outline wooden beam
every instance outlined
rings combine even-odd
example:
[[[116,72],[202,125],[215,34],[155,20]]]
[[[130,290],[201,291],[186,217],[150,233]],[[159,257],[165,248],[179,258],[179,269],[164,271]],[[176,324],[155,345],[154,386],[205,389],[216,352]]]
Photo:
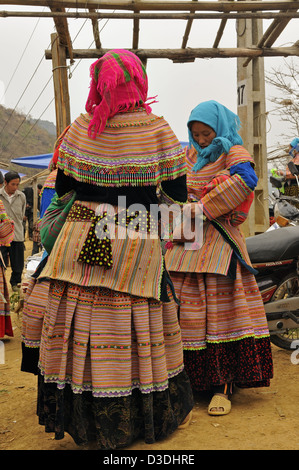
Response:
[[[227,19],[222,19],[218,30],[216,36],[215,40],[213,44],[213,48],[217,48],[222,37],[227,21]]]
[[[96,48],[99,49],[101,49],[101,43],[99,33],[98,20],[96,17],[92,17],[91,19],[93,31],[93,34]],[[89,10],[90,13],[94,13],[95,11],[95,9],[91,8]]]
[[[139,44],[139,25],[140,21],[138,18],[134,18],[133,23],[133,34],[132,47],[133,49],[137,49]],[[139,13],[139,12],[140,11],[136,12]]]
[[[252,46],[254,47],[242,48],[198,48],[176,49],[139,49],[137,50],[129,49],[133,52],[142,60],[153,59],[169,59],[173,61],[185,62],[194,60],[197,58],[222,58],[245,57],[270,57],[281,56],[285,57],[292,56],[299,56],[299,47],[295,46],[276,48],[259,48]],[[107,48],[103,49],[73,49],[73,57],[76,59],[90,59],[99,58],[107,52],[111,50],[111,48]],[[45,50],[45,59],[52,59],[52,52],[49,50]]]
[[[291,19],[278,20],[280,19],[274,21],[278,22],[277,23],[275,29],[273,30],[271,35],[269,35],[268,39],[265,40],[264,46],[267,47],[271,47],[275,41],[286,27],[290,20]]]
[[[70,59],[71,63],[73,63],[72,50],[72,42],[70,36],[68,27],[67,18],[65,17],[54,17],[54,21],[57,33],[58,33],[60,45],[66,47],[68,50],[68,55]],[[52,13],[53,12],[60,12],[65,13],[65,9],[63,8],[51,8]]]
[[[70,104],[68,88],[67,68],[66,61],[66,55],[67,49],[61,46],[58,40],[58,34],[51,34],[51,54],[53,69],[53,77],[55,101],[56,119],[56,132],[58,137],[71,122],[70,109]]]
[[[132,20],[136,19],[143,20],[203,20],[214,20],[253,19],[281,19],[285,18],[290,19],[295,18],[299,18],[299,13],[277,12],[235,12],[227,13],[223,12],[213,13],[167,13],[163,12],[159,13],[155,12],[149,13],[130,13],[100,12],[95,10],[89,9],[89,12],[75,12],[71,11],[63,12],[55,11],[51,12],[39,11],[32,11],[28,12],[24,11],[0,11],[0,17],[5,18],[13,17],[28,18],[36,17],[41,18],[52,18],[61,17],[78,19],[79,18],[83,19],[87,18],[96,20],[103,19],[121,19]]]
[[[274,19],[274,20],[265,32],[262,37],[259,41],[257,45],[257,47],[271,47],[275,41],[279,36],[287,25],[291,19],[292,18],[284,18],[284,19],[278,17],[278,18]],[[251,59],[249,58],[244,62],[243,67],[247,66]],[[292,14],[297,12],[297,10],[287,10],[287,13],[292,13]]]
[[[285,10],[291,8],[299,9],[299,1],[291,1],[265,0],[252,2],[247,0],[239,2],[223,1],[216,2],[210,1],[204,1],[198,2],[195,6],[193,1],[179,1],[175,2],[171,1],[148,1],[144,0],[140,1],[130,0],[107,0],[99,3],[99,0],[27,0],[25,5],[32,6],[41,6],[53,8],[74,8],[75,10],[88,8],[103,9],[122,10],[145,11],[194,11],[220,11],[224,12],[241,11]],[[24,6],[24,0],[0,0],[0,4],[11,5],[20,5]]]
[[[23,178],[20,182],[20,186],[22,186],[26,184],[30,184],[31,183],[38,178],[41,177],[47,176],[50,172],[48,169],[45,169],[31,177],[24,179]]]
[[[184,49],[186,48],[187,43],[191,29],[193,21],[193,18],[189,18],[191,19],[188,19],[183,38],[181,48]],[[194,11],[192,11],[190,12],[192,16],[194,15]],[[192,0],[197,2],[199,0]]]
[[[216,36],[213,46],[213,48],[219,47],[218,46],[221,39],[227,22],[227,17],[226,19],[222,19],[218,30]],[[229,1],[233,1],[235,0],[231,0]]]

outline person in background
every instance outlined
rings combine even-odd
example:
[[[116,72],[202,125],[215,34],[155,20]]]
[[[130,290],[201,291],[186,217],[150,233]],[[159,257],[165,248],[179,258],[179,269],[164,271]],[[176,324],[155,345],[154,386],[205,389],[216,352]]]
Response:
[[[43,187],[43,185],[39,183],[38,185],[37,183],[37,194],[38,192],[37,196],[38,200],[37,201],[37,209],[39,214],[40,210],[41,196],[42,189]]]
[[[24,236],[26,239],[26,228],[28,222],[28,234],[29,240],[31,240],[32,242],[33,236],[33,215],[34,195],[34,191],[32,185],[24,188],[23,193],[25,194],[26,200],[26,207],[24,225]]]
[[[39,221],[43,216],[46,210],[50,204],[52,199],[55,194],[55,185],[57,174],[57,162],[59,153],[59,149],[63,138],[70,126],[67,126],[58,138],[55,143],[54,147],[53,156],[49,164],[49,168],[50,172],[45,181],[44,186],[38,185],[40,186],[39,197],[39,219],[34,226],[33,235],[33,249],[32,254],[39,252],[43,248],[40,240]],[[46,256],[46,251],[43,255]]]
[[[209,101],[199,104],[191,113],[188,122],[190,148],[187,155],[187,179],[189,203],[186,207],[194,217],[196,209],[203,212],[202,243],[196,242],[189,251],[184,248],[184,234],[180,237],[180,226],[174,230],[172,246],[167,249],[165,261],[180,303],[179,315],[184,347],[184,363],[194,391],[208,391],[213,395],[207,410],[210,415],[223,415],[230,412],[233,387],[260,387],[269,385],[273,372],[270,338],[262,300],[246,248],[245,241],[239,226],[246,218],[253,199],[253,191],[257,183],[254,160],[244,147],[238,131],[240,124],[238,116],[216,101]]]
[[[14,171],[8,171],[4,177],[4,187],[0,188],[0,199],[3,203],[6,212],[8,216],[14,223],[14,236],[13,240],[9,246],[2,246],[1,250],[5,265],[8,265],[8,258],[10,261],[11,272],[10,283],[13,291],[19,292],[21,283],[24,266],[24,231],[23,224],[26,208],[26,198],[23,192],[18,189],[20,182],[20,175]]]
[[[3,338],[5,336],[13,337],[13,331],[11,319],[10,314],[10,306],[9,293],[7,284],[5,276],[5,271],[6,267],[1,252],[0,253],[0,338]],[[13,221],[9,219],[7,215],[2,201],[0,201],[0,246],[8,247],[12,241],[14,237],[14,226]]]
[[[40,216],[41,195],[43,186],[40,184],[37,185],[38,196],[37,211],[38,209],[37,215],[37,219],[34,223],[33,226],[32,239],[33,243],[31,256],[32,255],[39,253],[42,247],[41,244],[40,233],[38,225],[38,223]]]
[[[299,190],[296,177],[292,174],[287,165],[285,174],[286,178],[286,183],[284,186],[284,194],[288,196],[293,196],[298,197],[299,193]],[[291,160],[297,167],[299,170],[299,137],[295,137],[291,142],[289,146],[289,154],[292,158],[292,160]]]
[[[136,439],[144,439],[146,443],[153,443],[170,435],[181,425],[187,425],[191,417],[193,398],[189,380],[184,368],[181,334],[177,316],[177,306],[168,274],[165,270],[160,238],[155,230],[150,231],[150,205],[158,205],[157,189],[166,202],[178,201],[183,205],[187,200],[186,173],[184,151],[169,125],[164,119],[153,114],[147,100],[148,85],[146,71],[139,58],[128,50],[112,50],[91,65],[91,84],[86,106],[87,114],[81,114],[72,124],[62,140],[59,151],[55,189],[60,199],[75,191],[76,198],[34,287],[24,303],[22,336],[23,346],[22,370],[35,373],[36,366],[30,359],[30,350],[39,348],[38,361],[38,417],[47,432],[55,432],[55,439],[61,439],[67,431],[79,445],[94,442],[98,449],[117,449],[128,446]],[[108,227],[104,223],[103,231],[115,226],[115,237],[101,237],[97,223],[107,218]],[[137,204],[145,210],[138,225],[140,232],[129,227],[136,214],[134,208]],[[40,307],[46,292],[45,309]],[[30,311],[26,306],[30,301]],[[32,308],[35,299],[36,309]]]

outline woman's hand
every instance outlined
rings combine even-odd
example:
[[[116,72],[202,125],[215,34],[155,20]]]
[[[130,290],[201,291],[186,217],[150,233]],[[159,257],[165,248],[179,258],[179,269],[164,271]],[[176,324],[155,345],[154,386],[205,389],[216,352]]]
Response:
[[[194,242],[195,238],[195,234],[194,230],[195,226],[195,217],[198,213],[198,203],[194,202],[185,205],[181,215],[181,222],[174,228],[173,235],[173,243],[183,243],[187,242],[190,243]]]

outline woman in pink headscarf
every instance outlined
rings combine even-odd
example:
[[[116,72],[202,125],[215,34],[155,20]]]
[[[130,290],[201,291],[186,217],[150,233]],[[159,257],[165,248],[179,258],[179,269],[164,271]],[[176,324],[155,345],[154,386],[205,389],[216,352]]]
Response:
[[[38,415],[41,424],[59,440],[67,431],[79,445],[95,440],[99,449],[112,449],[126,446],[138,438],[143,438],[146,443],[152,443],[169,435],[185,421],[190,419],[193,401],[189,380],[184,370],[181,334],[177,316],[177,307],[170,279],[166,270],[156,223],[152,224],[151,206],[163,202],[184,204],[187,199],[185,159],[182,147],[165,119],[152,114],[147,99],[147,77],[144,67],[136,55],[124,50],[113,50],[106,54],[91,66],[91,84],[86,106],[87,114],[81,114],[72,124],[61,142],[57,164],[56,192],[60,198],[73,189],[76,193],[76,199],[58,236],[45,266],[39,276],[37,286],[30,295],[30,311],[24,307],[25,316],[23,332],[24,354],[38,355],[38,370],[33,370],[39,377]],[[46,308],[40,307],[44,289],[47,296]]]

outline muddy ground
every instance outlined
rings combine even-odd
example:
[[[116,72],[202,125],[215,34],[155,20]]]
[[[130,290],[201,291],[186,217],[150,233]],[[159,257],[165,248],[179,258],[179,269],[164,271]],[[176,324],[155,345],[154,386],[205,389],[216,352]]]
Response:
[[[237,390],[232,399],[232,410],[229,415],[221,417],[211,417],[206,413],[210,397],[200,394],[196,395],[192,421],[187,429],[177,431],[164,441],[151,445],[138,441],[125,450],[129,451],[143,450],[148,452],[178,450],[192,451],[199,450],[299,450],[298,426],[299,422],[299,365],[291,362],[291,352],[280,349],[273,345],[274,377],[269,388]],[[0,450],[82,450],[68,435],[61,441],[54,440],[53,435],[45,433],[43,427],[39,425],[35,412],[36,406],[37,380],[35,376],[20,371],[21,357],[20,329],[22,316],[12,312],[14,331],[14,338],[5,337],[5,364],[0,364]],[[28,251],[30,242],[26,241],[26,247]],[[299,360],[299,352],[295,359]]]

